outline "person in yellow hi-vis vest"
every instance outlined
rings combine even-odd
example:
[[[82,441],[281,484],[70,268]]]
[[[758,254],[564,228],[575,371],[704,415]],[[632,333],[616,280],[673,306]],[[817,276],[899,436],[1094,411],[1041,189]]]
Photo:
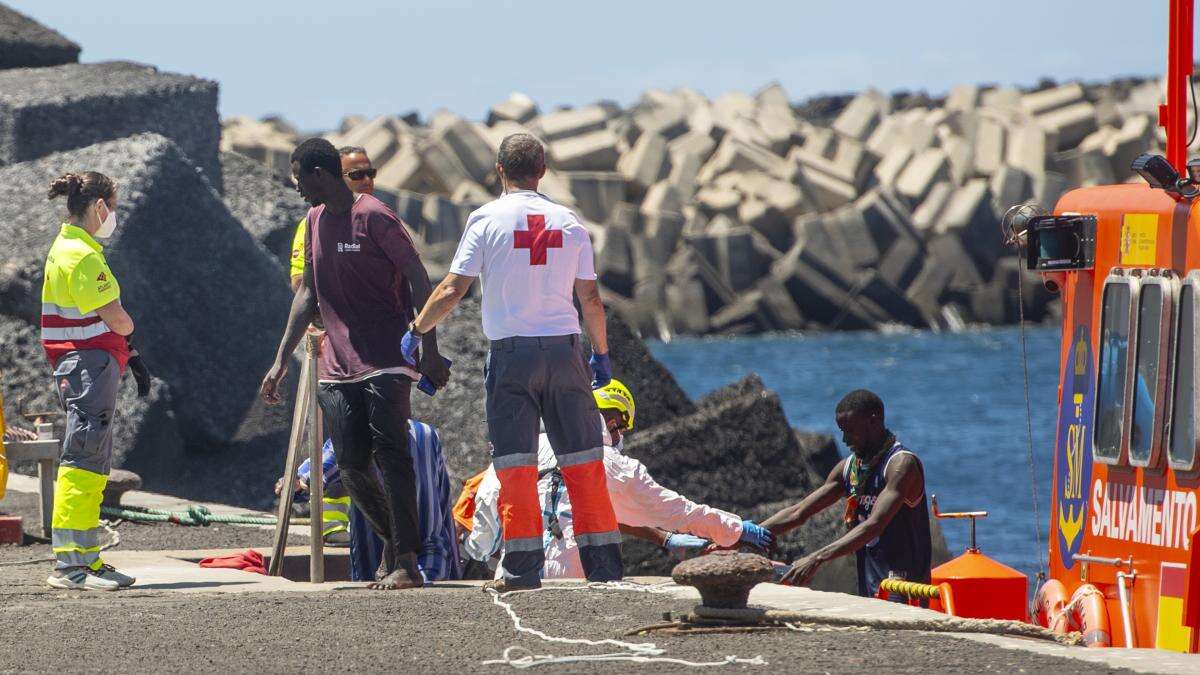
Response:
[[[112,590],[132,585],[135,580],[105,564],[100,557],[99,508],[111,466],[113,424],[120,376],[128,366],[136,381],[139,396],[145,396],[150,390],[150,375],[129,340],[135,324],[120,302],[120,287],[103,254],[99,241],[112,236],[116,227],[117,190],[114,181],[99,172],[67,173],[50,183],[49,198],[66,197],[68,215],[47,256],[42,293],[42,343],[54,373],[55,387],[66,418],[55,491],[52,521],[52,547],[57,561],[47,585],[59,589]]]

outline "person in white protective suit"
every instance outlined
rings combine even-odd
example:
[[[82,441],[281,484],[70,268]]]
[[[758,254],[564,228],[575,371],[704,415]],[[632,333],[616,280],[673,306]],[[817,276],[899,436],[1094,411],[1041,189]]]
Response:
[[[622,532],[652,541],[677,557],[700,551],[711,543],[724,547],[744,542],[767,550],[774,543],[771,534],[756,524],[725,511],[693,502],[676,492],[658,484],[640,461],[622,454],[622,434],[633,428],[636,410],[633,396],[621,382],[615,379],[594,393],[605,429],[603,462],[611,501]],[[544,432],[539,438],[538,459],[538,490],[543,513],[543,543],[546,561],[543,574],[545,579],[584,578],[584,572],[574,537],[570,499],[557,470],[554,453]],[[493,467],[489,465],[475,495],[472,527],[464,542],[466,554],[491,566],[503,552],[497,505],[500,485]]]

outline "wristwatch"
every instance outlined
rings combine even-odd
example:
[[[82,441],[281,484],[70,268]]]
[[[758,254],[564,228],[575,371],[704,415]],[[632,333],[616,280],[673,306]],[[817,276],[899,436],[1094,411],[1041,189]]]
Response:
[[[414,320],[409,324],[408,329],[409,331],[414,337],[419,338],[423,337],[423,333],[416,328],[416,321]]]

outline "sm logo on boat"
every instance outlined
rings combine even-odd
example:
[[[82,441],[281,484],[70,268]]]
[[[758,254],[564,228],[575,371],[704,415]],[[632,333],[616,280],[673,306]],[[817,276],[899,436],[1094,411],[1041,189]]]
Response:
[[[1092,458],[1091,436],[1089,425],[1093,417],[1093,362],[1090,343],[1090,334],[1085,326],[1077,326],[1069,357],[1060,405],[1058,439],[1056,451],[1057,478],[1056,483],[1056,511],[1053,516],[1062,564],[1068,569],[1072,567],[1083,540],[1085,517],[1088,502],[1085,488],[1090,485]]]

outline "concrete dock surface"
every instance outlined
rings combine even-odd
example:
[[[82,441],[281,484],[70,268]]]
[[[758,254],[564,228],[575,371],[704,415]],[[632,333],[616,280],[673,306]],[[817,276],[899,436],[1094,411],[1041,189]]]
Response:
[[[194,560],[248,549],[269,552],[270,530],[242,527],[205,528],[121,523],[122,545],[104,553],[105,560],[139,580],[133,588],[115,593],[55,591],[43,585],[50,563],[12,564],[50,556],[47,544],[0,548],[0,640],[10,647],[0,651],[0,672],[70,670],[144,672],[232,669],[272,672],[380,671],[414,667],[436,672],[508,669],[497,662],[509,647],[520,648],[509,655],[589,656],[632,653],[618,647],[554,643],[515,631],[510,616],[472,581],[442,583],[414,591],[375,592],[353,582],[306,583],[234,570],[199,568]],[[1200,657],[1155,650],[1089,649],[1015,637],[829,627],[814,623],[799,630],[623,637],[628,630],[663,622],[664,613],[682,614],[699,602],[695,589],[676,586],[661,577],[630,578],[627,589],[595,589],[576,582],[549,582],[543,591],[505,597],[525,626],[559,637],[655,644],[663,653],[656,658],[711,663],[731,658],[760,659],[761,666],[741,662],[719,667],[755,672],[1119,672],[1200,673]],[[945,614],[842,594],[762,584],[751,593],[751,606],[861,618],[864,624],[881,617],[945,620]],[[571,672],[625,672],[635,667],[669,671],[692,669],[678,662],[576,661],[540,667]],[[0,505],[0,510],[30,518],[36,514],[36,500],[19,478]],[[176,509],[167,496],[130,493],[125,503]],[[151,550],[140,542],[184,543],[194,537],[196,546]],[[307,554],[304,540],[292,540],[288,555]]]

